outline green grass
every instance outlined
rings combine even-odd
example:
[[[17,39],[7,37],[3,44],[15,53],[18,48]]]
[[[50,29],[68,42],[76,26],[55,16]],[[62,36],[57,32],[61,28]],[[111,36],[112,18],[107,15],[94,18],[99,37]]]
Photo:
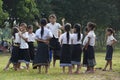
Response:
[[[57,61],[57,63],[56,68],[54,68],[51,66],[49,70],[49,73],[47,74],[37,74],[37,70],[33,70],[32,67],[32,65],[30,71],[31,72],[26,72],[26,70],[22,70],[17,72],[12,69],[10,69],[7,71],[3,71],[3,67],[4,68],[6,64],[9,59],[10,55],[8,54],[0,54],[0,80],[120,80],[120,52],[116,51],[114,54],[113,59],[113,71],[109,72],[109,71],[104,72],[101,70],[95,70],[97,71],[93,74],[87,74],[83,73],[85,70],[86,69],[82,67],[81,72],[82,73],[78,75],[72,74],[74,75],[62,74],[61,73],[62,71],[60,67],[59,66],[59,61]],[[104,56],[105,58],[105,53],[96,53],[96,59],[97,63],[96,68],[101,68],[99,67],[103,68],[105,63]],[[9,66],[12,67],[12,66],[13,65]]]

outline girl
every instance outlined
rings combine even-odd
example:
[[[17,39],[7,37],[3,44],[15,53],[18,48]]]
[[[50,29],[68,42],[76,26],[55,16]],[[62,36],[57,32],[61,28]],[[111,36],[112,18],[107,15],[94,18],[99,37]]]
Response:
[[[96,36],[94,32],[96,25],[95,23],[89,22],[88,21],[87,26],[89,32],[87,36],[88,37],[88,41],[85,47],[85,48],[88,52],[88,56],[87,59],[88,63],[87,67],[89,68],[89,71],[86,72],[91,73],[95,72],[94,71],[94,67],[96,64],[95,57],[95,53],[94,49]]]
[[[67,23],[65,26],[65,30],[66,32],[61,35],[60,38],[60,42],[62,46],[61,53],[60,65],[63,69],[63,73],[65,73],[65,67],[68,67],[69,68],[68,73],[71,74],[72,72],[72,68],[71,70],[72,65],[71,64],[71,49],[72,39],[72,35],[70,33],[71,28],[71,24]]]
[[[73,40],[73,44],[72,53],[72,62],[71,60],[72,65],[77,65],[77,68],[75,72],[77,75],[79,72],[81,59],[82,48],[81,44],[82,46],[82,41],[83,35],[81,33],[81,25],[79,24],[75,24],[73,28],[74,29],[74,33],[72,34],[73,38],[72,36]]]
[[[29,49],[28,51],[29,47],[28,42],[28,36],[29,38],[28,34],[27,29],[26,31],[27,25],[26,23],[21,23],[20,25],[20,29],[21,33],[20,31],[19,35],[21,39],[20,40],[21,44],[20,42],[20,49],[19,58],[19,62],[23,62],[25,62],[27,69],[28,72],[30,59],[29,53]],[[20,67],[20,63],[19,63],[19,67]]]
[[[37,30],[35,34],[36,34],[36,39],[38,43],[37,53],[36,53],[33,63],[34,64],[33,67],[38,67],[39,71],[40,74],[41,72],[41,66],[45,66],[45,73],[48,73],[49,59],[49,46],[48,48],[49,41],[53,36],[49,29],[46,28],[47,20],[46,19],[42,19],[40,22],[41,28]]]
[[[88,53],[86,49],[85,48],[88,41],[88,36],[87,36],[89,32],[87,28],[85,30],[85,35],[86,35],[83,41],[83,66],[86,67],[87,67],[86,73],[88,70],[89,72],[88,66],[87,68],[88,63],[87,59],[88,57]]]
[[[30,25],[28,27],[28,41],[29,49],[30,59],[32,63],[34,59],[34,54],[35,56],[34,51],[34,47],[35,37],[35,33],[33,33],[33,27],[34,26]]]
[[[8,69],[10,64],[13,63],[14,70],[17,70],[18,58],[19,50],[20,42],[20,38],[18,32],[19,34],[19,31],[17,27],[13,27],[12,31],[13,29],[12,34],[12,52],[11,57],[5,69],[3,70],[7,70]]]
[[[106,55],[105,60],[107,61],[105,66],[103,70],[104,71],[106,71],[107,66],[110,65],[110,69],[108,70],[112,70],[112,60],[113,50],[113,46],[117,41],[114,37],[114,35],[113,37],[114,32],[112,28],[108,28],[106,32],[107,40],[107,49],[106,47],[107,51],[106,49]]]

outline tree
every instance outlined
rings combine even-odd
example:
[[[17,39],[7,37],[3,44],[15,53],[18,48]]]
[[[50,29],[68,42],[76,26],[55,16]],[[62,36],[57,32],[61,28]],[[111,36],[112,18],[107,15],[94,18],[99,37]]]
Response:
[[[15,20],[19,19],[20,22],[24,22],[31,23],[34,19],[35,21],[36,16],[40,15],[39,14],[39,10],[38,12],[37,6],[35,2],[35,0],[3,0],[4,2],[4,6],[3,7],[7,12],[8,10],[9,15],[10,13],[10,18],[14,19],[12,21],[12,23],[15,18]]]
[[[0,23],[1,27],[2,25],[7,18],[8,18],[8,13],[4,12],[2,8],[3,3],[2,0],[0,0]]]

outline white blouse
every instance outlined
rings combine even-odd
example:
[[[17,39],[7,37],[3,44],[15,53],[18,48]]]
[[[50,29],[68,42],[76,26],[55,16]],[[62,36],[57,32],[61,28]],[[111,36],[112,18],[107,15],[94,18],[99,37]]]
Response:
[[[82,44],[83,34],[79,34],[82,36],[80,36],[80,40],[78,42],[77,38],[78,40],[78,34],[74,33],[73,32],[72,37],[73,44]]]
[[[111,35],[107,37],[107,45],[111,45],[113,40],[118,41],[113,37],[115,36]]]
[[[13,42],[16,43],[20,43],[20,38],[19,33],[15,33],[15,38],[13,35]]]
[[[32,34],[28,33],[28,42],[35,42],[35,33],[30,33]]]
[[[67,43],[67,35],[66,37],[67,33],[66,31],[65,33],[64,33],[60,36],[59,41],[61,44],[72,44],[72,35],[73,34],[69,33],[69,43]]]
[[[48,28],[44,27],[44,32],[42,38],[41,35],[41,28],[37,30],[36,29],[35,37],[36,35],[36,39],[41,39],[46,40],[53,37],[52,33],[51,32]]]
[[[92,46],[95,46],[95,42],[96,36],[94,32],[95,31],[90,31],[87,36],[88,36],[89,39],[90,37],[90,44],[88,45]]]
[[[51,31],[55,38],[58,38],[58,31],[62,26],[58,23],[53,23],[55,24],[49,23],[48,23],[46,27],[51,30]]]
[[[25,40],[21,38],[20,41],[21,42],[20,45],[20,49],[28,49],[29,48],[28,44]],[[23,37],[28,39],[29,35],[28,37],[28,32],[26,32],[22,34]]]

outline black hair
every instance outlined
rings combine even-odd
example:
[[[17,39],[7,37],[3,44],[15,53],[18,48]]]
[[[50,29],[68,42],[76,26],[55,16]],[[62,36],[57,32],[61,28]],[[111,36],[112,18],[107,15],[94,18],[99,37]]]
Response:
[[[33,29],[33,25],[28,25],[27,29],[30,30],[28,29]]]
[[[67,43],[69,43],[69,37],[70,39],[69,33],[71,28],[71,24],[70,23],[66,23],[65,26],[65,31],[67,32],[66,36],[67,40]]]
[[[107,28],[107,31],[114,35],[115,32],[114,31],[112,28]]]
[[[40,22],[41,26],[41,37],[43,37],[44,29],[44,25],[45,27],[47,23],[47,19],[45,18],[43,18],[43,20],[42,18]]]
[[[91,30],[94,30],[96,26],[96,24],[92,22],[88,22],[87,25],[87,26],[91,28]]]
[[[57,18],[55,14],[52,14],[48,17],[51,18],[55,18],[56,19]]]
[[[13,27],[12,30],[12,36],[16,37],[15,36],[15,33],[18,33],[19,31],[17,27]]]
[[[76,30],[75,34],[76,32],[77,34],[77,38],[78,38],[77,40],[78,42],[81,38],[81,25],[77,23],[78,24],[75,24],[73,28],[77,29]]]

